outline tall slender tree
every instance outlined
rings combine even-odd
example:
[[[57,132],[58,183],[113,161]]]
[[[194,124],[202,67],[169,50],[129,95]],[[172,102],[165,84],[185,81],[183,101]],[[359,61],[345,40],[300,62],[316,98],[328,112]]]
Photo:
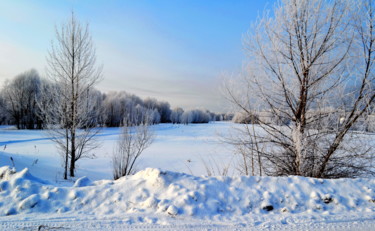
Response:
[[[47,57],[48,67],[48,75],[59,85],[59,90],[55,92],[54,100],[57,101],[53,104],[59,106],[52,109],[53,113],[50,113],[50,124],[54,125],[59,124],[59,128],[52,129],[56,135],[55,140],[65,156],[64,163],[66,169],[70,159],[69,174],[72,178],[75,175],[76,161],[83,157],[96,146],[94,136],[99,131],[91,126],[92,113],[94,109],[94,105],[89,102],[91,99],[90,94],[95,84],[101,79],[101,68],[96,67],[96,55],[95,50],[89,30],[88,24],[83,26],[72,13],[71,17],[67,22],[56,28],[56,43],[53,43]],[[62,133],[66,141],[61,141]],[[65,170],[64,178],[68,178]]]

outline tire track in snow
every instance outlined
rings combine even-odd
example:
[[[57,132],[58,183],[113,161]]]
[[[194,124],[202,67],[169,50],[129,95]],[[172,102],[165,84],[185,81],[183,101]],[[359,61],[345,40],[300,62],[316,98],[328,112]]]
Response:
[[[219,230],[232,230],[244,230],[243,227],[237,227],[234,225],[201,224],[199,223],[186,224],[166,225],[144,224],[139,224],[131,225],[126,223],[126,221],[118,220],[106,220],[104,221],[98,220],[94,221],[34,221],[26,222],[15,221],[1,222],[0,227],[1,230],[49,230],[71,230],[78,231],[83,230],[87,231],[92,230],[142,230],[169,231],[173,231],[177,230],[181,231],[196,230],[212,230],[210,231]],[[249,230],[248,228],[245,230]]]
[[[173,231],[177,230],[181,231],[200,230],[214,231],[217,230],[229,231],[254,230],[306,230],[328,231],[365,230],[374,230],[375,220],[359,220],[355,221],[351,220],[343,221],[345,220],[319,221],[312,221],[304,220],[297,224],[290,223],[282,224],[273,224],[274,221],[264,222],[257,224],[204,224],[204,221],[197,221],[185,224],[171,224],[167,225],[145,224],[130,224],[125,220],[82,220],[78,221],[66,220],[61,219],[60,221],[54,220],[16,221],[1,221],[0,226],[0,230],[58,230],[72,230],[76,231],[85,230],[133,230],[137,231],[140,230],[169,231]]]

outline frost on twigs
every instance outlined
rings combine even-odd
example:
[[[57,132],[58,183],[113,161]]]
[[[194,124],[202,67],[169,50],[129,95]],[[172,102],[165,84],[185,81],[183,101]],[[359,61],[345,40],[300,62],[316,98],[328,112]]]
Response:
[[[244,44],[248,58],[244,71],[236,76],[228,76],[223,90],[226,97],[233,107],[233,111],[240,113],[243,119],[238,121],[245,123],[239,130],[239,134],[227,137],[226,141],[234,146],[241,162],[239,169],[241,173],[248,175],[261,175],[284,176],[294,175],[319,178],[353,178],[374,175],[373,158],[374,143],[370,132],[374,132],[375,111],[373,107],[375,100],[374,82],[375,76],[375,36],[373,29],[375,25],[375,10],[372,0],[354,1],[294,0],[284,0],[276,4],[272,13],[265,13],[254,25],[246,36]]]

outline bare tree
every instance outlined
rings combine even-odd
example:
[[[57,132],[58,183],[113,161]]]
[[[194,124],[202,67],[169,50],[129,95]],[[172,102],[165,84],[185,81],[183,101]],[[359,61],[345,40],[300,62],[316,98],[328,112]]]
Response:
[[[181,108],[174,108],[171,113],[171,121],[173,124],[180,123],[181,123],[181,117],[184,112],[185,111]]]
[[[133,120],[128,116],[124,118],[124,124],[117,144],[116,149],[112,156],[113,170],[113,176],[115,180],[123,176],[129,175],[134,173],[135,169],[135,165],[138,159],[141,155],[144,150],[150,146],[153,141],[154,135],[149,126],[150,124],[150,120],[148,116],[144,116],[141,113],[140,115],[144,117],[142,118],[142,122],[138,125],[132,122]]]
[[[3,88],[2,93],[5,100],[6,106],[5,108],[8,113],[19,130],[20,129],[41,129],[43,121],[37,116],[38,112],[37,101],[40,96],[41,85],[43,81],[36,70],[32,69],[17,76],[13,79],[11,81],[7,81]]]
[[[244,132],[248,139],[233,143],[258,154],[261,158],[264,172],[270,175],[298,175],[322,178],[355,177],[365,174],[373,174],[371,163],[372,157],[369,152],[373,149],[368,142],[363,142],[367,135],[352,129],[364,118],[375,98],[373,64],[375,60],[373,44],[375,40],[373,29],[374,13],[371,0],[354,4],[348,0],[284,0],[277,3],[272,18],[267,14],[261,19],[245,41],[245,46],[249,59],[246,72],[236,80],[226,84],[225,93],[230,102],[250,117],[256,114],[258,126],[255,132]]]
[[[0,124],[10,124],[11,120],[9,113],[7,111],[7,103],[4,94],[4,92],[0,92]]]
[[[98,82],[101,77],[101,69],[96,67],[96,58],[95,51],[89,31],[88,25],[82,26],[73,14],[67,23],[62,24],[60,28],[56,28],[56,45],[53,42],[47,58],[48,66],[48,73],[50,77],[58,86],[58,90],[54,93],[53,97],[55,108],[50,108],[51,112],[48,121],[51,128],[54,134],[54,139],[65,156],[65,170],[70,159],[69,174],[73,178],[75,174],[76,162],[87,154],[96,146],[94,137],[98,130],[91,122],[93,112],[96,108],[94,103],[90,102],[92,100],[90,95],[94,85]],[[67,178],[66,171],[63,178]],[[60,136],[65,137],[63,141]]]

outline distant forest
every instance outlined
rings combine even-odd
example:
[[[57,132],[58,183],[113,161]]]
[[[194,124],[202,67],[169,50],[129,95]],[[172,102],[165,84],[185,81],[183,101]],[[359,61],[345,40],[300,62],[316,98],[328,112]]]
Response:
[[[117,127],[122,126],[124,117],[131,118],[133,124],[139,124],[142,119],[147,116],[151,124],[166,123],[180,123],[184,124],[195,123],[206,123],[213,121],[229,120],[232,117],[224,114],[217,114],[204,109],[186,110],[179,107],[171,109],[170,103],[163,101],[159,101],[154,98],[150,98],[142,99],[134,94],[130,94],[124,91],[116,92],[103,93],[95,89],[91,89],[82,97],[87,97],[87,109],[92,111],[89,112],[90,118],[87,126],[96,127]],[[56,93],[62,90],[60,86],[47,79],[41,78],[37,71],[34,69],[23,73],[10,80],[7,80],[0,93],[0,124],[5,125],[14,125],[19,129],[41,129],[45,128],[45,119],[50,108],[56,107],[56,101],[51,99]]]

